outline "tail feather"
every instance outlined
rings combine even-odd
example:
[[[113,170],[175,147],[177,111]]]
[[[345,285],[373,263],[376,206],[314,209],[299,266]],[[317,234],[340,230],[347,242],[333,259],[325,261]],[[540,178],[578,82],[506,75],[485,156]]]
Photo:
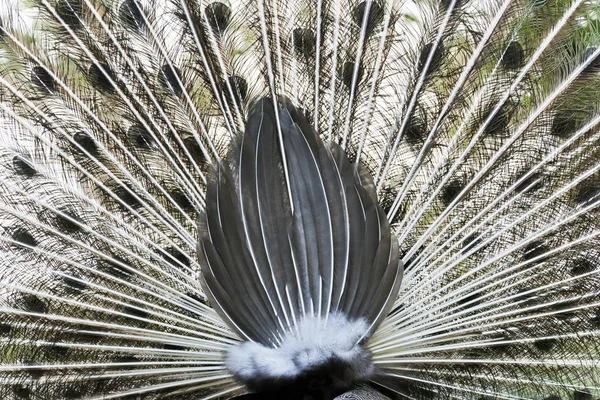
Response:
[[[599,396],[598,343],[600,328],[598,269],[599,118],[600,52],[597,3],[586,1],[328,1],[267,1],[37,0],[30,2],[4,2],[0,8],[0,304],[0,398],[225,398],[244,393],[242,373],[228,365],[227,353],[249,338],[271,349],[287,341],[336,349],[331,340],[352,343],[352,364],[327,364],[326,372],[339,392],[343,382],[365,379],[387,396],[402,398],[486,398],[592,399]],[[309,315],[327,316],[330,330],[311,327]],[[294,385],[313,384],[313,376],[302,376]],[[346,320],[337,311],[366,321]],[[310,363],[303,359],[293,372]]]

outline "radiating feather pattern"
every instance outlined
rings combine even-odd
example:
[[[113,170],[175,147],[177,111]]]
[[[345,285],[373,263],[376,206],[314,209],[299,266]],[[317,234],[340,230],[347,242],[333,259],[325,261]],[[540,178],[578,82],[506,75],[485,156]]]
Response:
[[[244,339],[224,322],[203,290],[196,253],[198,213],[216,205],[205,200],[211,167],[226,159],[251,123],[251,105],[262,98],[288,98],[291,105],[306,115],[343,177],[357,164],[385,212],[406,268],[401,291],[390,312],[366,344],[378,371],[377,388],[400,398],[598,398],[597,197],[598,55],[597,4],[589,1],[396,1],[240,2],[69,0],[41,0],[27,3],[3,2],[0,30],[0,107],[3,113],[1,166],[2,308],[2,379],[0,389],[3,398],[225,398],[244,391],[223,365],[227,349]],[[248,217],[278,204],[297,209],[282,186],[272,184],[287,173],[277,168],[279,148],[264,148],[256,155],[273,174],[261,179],[245,167],[244,178],[261,182],[240,208]],[[285,287],[272,282],[290,277],[265,275],[270,297],[253,296],[258,324],[247,328],[278,340],[276,332],[293,319]],[[367,289],[350,268],[345,289],[324,285],[321,298],[310,284],[304,304],[291,303],[300,310],[311,310],[311,300],[328,299],[312,306],[318,312],[349,307],[361,314]],[[296,253],[298,263],[331,258],[358,257],[365,245],[353,230]],[[278,248],[252,254],[231,254],[264,267],[282,261],[291,250]],[[362,209],[353,192],[344,192],[347,208],[331,208],[330,220],[343,220]],[[264,219],[267,238],[286,237],[287,224]],[[233,226],[240,241],[261,239],[255,226]],[[299,238],[313,228],[296,220],[289,222]],[[221,207],[230,208],[235,199],[222,198]]]

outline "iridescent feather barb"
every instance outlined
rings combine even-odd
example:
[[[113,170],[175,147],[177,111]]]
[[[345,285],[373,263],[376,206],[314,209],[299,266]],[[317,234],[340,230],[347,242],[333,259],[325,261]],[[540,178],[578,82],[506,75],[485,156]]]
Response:
[[[600,6],[591,0],[359,1],[42,0],[0,0],[0,276],[0,399],[230,398],[254,390],[260,399],[279,389],[279,398],[331,398],[360,380],[368,383],[357,396],[366,399],[379,393],[402,399],[594,399],[600,397],[599,199]]]

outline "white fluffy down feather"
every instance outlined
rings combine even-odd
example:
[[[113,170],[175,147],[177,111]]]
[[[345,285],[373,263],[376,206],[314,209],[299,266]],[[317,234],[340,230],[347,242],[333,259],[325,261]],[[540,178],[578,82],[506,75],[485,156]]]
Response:
[[[363,319],[351,320],[341,313],[328,315],[327,320],[313,316],[305,318],[285,334],[280,347],[267,347],[255,342],[245,342],[230,349],[226,358],[226,366],[238,379],[253,386],[260,386],[261,382],[288,381],[324,369],[332,363],[344,366],[331,377],[332,386],[345,386],[369,378],[375,371],[368,352],[359,342],[361,338],[367,336],[368,324]]]

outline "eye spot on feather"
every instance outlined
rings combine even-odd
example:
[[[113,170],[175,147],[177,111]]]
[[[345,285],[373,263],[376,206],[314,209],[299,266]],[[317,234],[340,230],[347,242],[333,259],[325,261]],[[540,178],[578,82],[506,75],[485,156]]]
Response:
[[[517,41],[512,41],[507,47],[501,59],[501,65],[506,69],[512,70],[522,68],[525,62],[525,53],[523,48],[521,44]]]
[[[300,54],[305,57],[309,57],[314,55],[316,50],[316,36],[313,30],[309,29],[297,28],[292,31],[292,40],[294,48],[296,55]]]
[[[572,112],[562,111],[557,111],[554,116],[551,130],[551,134],[563,139],[567,139],[575,133],[579,127],[580,123]]]
[[[127,314],[131,316],[144,319],[148,319],[148,312],[142,308],[140,307],[136,308],[132,306],[127,306],[123,308],[123,313]]]
[[[67,388],[63,394],[63,395],[65,399],[80,399],[84,395],[83,391],[76,388]]]
[[[55,82],[53,78],[48,71],[41,66],[33,66],[31,74],[31,82],[37,87],[48,93],[49,93],[55,90]]]
[[[127,187],[123,186],[119,186],[113,190],[114,195],[116,196],[124,203],[128,206],[134,209],[141,208],[142,204],[134,194],[133,190]]]
[[[26,400],[31,399],[32,390],[28,387],[20,384],[18,385],[13,386],[13,392],[15,396],[19,399],[21,399]]]
[[[380,197],[380,204],[382,208],[386,213],[390,211],[395,200],[398,192],[388,185],[386,185],[382,190]],[[397,221],[391,221],[392,223]]]
[[[427,127],[425,123],[421,118],[412,116],[405,129],[404,134],[406,141],[409,145],[418,145],[422,143],[424,137],[428,134]]]
[[[354,75],[355,63],[352,61],[346,61],[343,65],[341,69],[339,70],[338,74],[344,85],[351,91]],[[359,64],[358,68],[357,68],[355,85],[359,84],[363,76],[364,71],[362,65]]]
[[[181,189],[177,188],[170,191],[169,194],[175,202],[185,212],[189,213],[193,211],[195,207],[190,199],[185,194]]]
[[[435,51],[433,55],[427,71],[428,74],[434,72],[441,66],[443,58],[444,52],[444,47],[442,42],[438,43]],[[422,47],[423,49],[420,55],[419,61],[417,65],[417,69],[419,74],[423,74],[425,66],[434,45],[433,43],[428,43]]]
[[[592,73],[600,71],[600,55],[595,56],[583,70],[584,73]],[[590,59],[597,50],[597,47],[589,47],[583,53],[581,62],[583,63]]]
[[[83,7],[82,0],[57,0],[55,10],[59,17],[63,20],[65,24],[72,28],[78,28],[81,24],[80,19],[83,14]]]
[[[443,188],[442,193],[442,201],[445,206],[450,205],[456,198],[464,188],[464,184],[461,181],[455,180],[450,182]]]
[[[518,193],[529,192],[537,191],[543,186],[541,180],[541,175],[537,173],[532,173],[515,187],[515,191]],[[526,175],[530,171],[524,171],[517,175],[515,181],[516,182]]]
[[[37,296],[31,293],[20,293],[15,300],[15,306],[25,311],[35,313],[43,314],[47,312],[47,306],[45,301],[41,299]]]
[[[374,1],[370,5],[370,9],[367,1],[363,1],[354,8],[352,12],[353,21],[360,29],[364,29],[367,35],[371,33],[375,28],[376,26],[381,24],[383,20],[384,16],[384,11],[379,3]],[[366,22],[366,27],[364,26],[364,22]]]
[[[83,223],[79,216],[73,212],[69,210],[59,210],[63,215],[57,213],[55,216],[55,224],[59,230],[66,234],[72,234],[82,230],[81,224]]]
[[[209,303],[204,299],[202,297],[195,293],[187,292],[186,294],[185,292],[185,297],[192,300],[193,302],[198,303],[205,305],[209,305]]]
[[[476,307],[480,304],[480,302],[479,298],[481,297],[481,293],[473,293],[457,301],[459,305],[463,306],[464,309],[468,309]]]
[[[577,276],[585,274],[592,272],[596,269],[594,265],[588,260],[584,258],[580,258],[580,259],[575,260],[572,267],[570,272],[572,276]]]
[[[183,143],[189,153],[194,161],[199,164],[203,163],[205,161],[205,157],[200,145],[197,141],[193,136],[189,136],[183,139]]]
[[[19,244],[21,244],[33,247],[37,246],[37,241],[29,231],[22,227],[18,227],[20,228],[16,228],[12,234],[12,239]]]
[[[105,273],[110,275],[118,279],[125,280],[131,278],[131,273],[122,265],[129,265],[126,261],[121,258],[117,257],[113,257],[114,261],[110,260],[104,260],[99,263],[98,269]]]
[[[551,395],[549,396],[544,398],[543,400],[562,400],[560,396],[556,395]]]
[[[169,247],[164,250],[168,253],[164,255],[165,260],[175,267],[180,269],[182,266],[189,267],[190,265],[190,261],[188,257],[183,253],[177,249],[173,247]]]
[[[462,247],[461,251],[462,253],[466,253],[468,252],[482,243],[482,239],[479,232],[474,232],[465,238],[462,242]]]
[[[0,336],[7,336],[11,334],[12,328],[10,325],[4,324],[0,324]]]
[[[162,346],[162,347],[164,350],[177,351],[186,351],[187,349],[186,347],[178,345],[167,343]]]
[[[491,118],[489,122],[485,127],[483,131],[485,135],[493,136],[498,135],[504,133],[510,122],[511,113],[509,110],[509,105],[505,104],[497,110],[495,114]],[[490,116],[494,110],[497,105],[493,104],[484,114],[481,120],[482,125]]]
[[[593,399],[592,394],[585,390],[575,390],[573,394],[573,400],[591,400]]]
[[[591,319],[590,321],[593,328],[596,329],[600,329],[600,310],[596,312],[596,313]]]
[[[424,250],[424,246],[422,245],[421,244],[418,251],[413,254],[411,258],[405,261],[404,262],[404,271],[406,272],[415,267],[417,260],[417,259]],[[400,258],[403,260],[406,253],[404,253]]]
[[[548,248],[544,242],[538,241],[533,241],[524,247],[522,257],[524,261],[528,261],[533,259],[539,257],[548,252]],[[540,262],[544,261],[548,256],[547,256],[537,260]]]
[[[119,19],[127,26],[134,29],[138,29],[144,25],[144,20],[141,9],[141,6],[138,0],[125,0],[122,4],[119,9]]]
[[[93,64],[89,67],[88,72],[88,78],[90,82],[94,88],[102,93],[108,93],[115,92],[115,87],[111,83],[105,73],[110,76],[110,69],[107,64],[101,63],[100,66]]]
[[[67,347],[56,345],[48,345],[43,347],[41,350],[45,356],[46,359],[56,360],[60,360],[64,359],[64,357],[68,355],[69,351]]]
[[[32,367],[25,370],[33,379],[39,379],[44,376],[45,372],[42,368],[34,368],[40,364],[34,362],[30,360],[25,360],[24,363],[25,366]]]
[[[81,154],[85,154],[80,150],[82,149],[86,151],[93,157],[97,157],[99,153],[97,144],[95,140],[88,134],[80,131],[73,135],[73,140],[76,144],[80,146],[80,148],[74,145],[74,149]]]
[[[233,75],[228,77],[228,82],[234,95],[233,99],[235,103],[239,105],[243,104],[246,100],[248,92],[248,85],[245,79],[237,75]],[[224,88],[224,95],[227,101],[231,103],[232,99],[228,89],[225,85]]]
[[[183,84],[182,77],[180,69],[173,65],[166,64],[161,67],[159,75],[159,80],[164,87],[168,89],[172,90],[175,95],[178,96],[182,93],[183,89],[181,85],[178,81],[178,78]]]
[[[114,361],[115,363],[119,363],[128,364],[126,365],[120,366],[120,368],[130,370],[135,369],[140,361],[138,358],[132,355],[125,355],[127,356],[123,356],[117,357]]]
[[[568,320],[572,318],[577,314],[577,310],[572,310],[580,304],[575,301],[565,301],[557,304],[552,304],[547,307],[549,312],[557,312],[553,316],[556,318],[563,320]]]
[[[215,1],[205,7],[206,17],[213,31],[219,34],[223,33],[229,24],[231,17],[231,8],[227,5],[221,2]]]
[[[128,135],[130,142],[135,146],[141,149],[148,149],[153,146],[154,141],[152,136],[148,130],[144,126],[140,124],[133,124],[128,130]]]
[[[13,167],[16,173],[23,177],[30,178],[36,175],[38,173],[33,166],[29,162],[25,157],[18,156],[14,156],[12,160]]]
[[[579,205],[584,205],[591,201],[597,200],[597,197],[600,193],[600,174],[595,174],[581,182],[575,187],[574,194],[574,201]]]
[[[542,340],[538,340],[533,343],[535,348],[543,352],[547,352],[553,349],[556,344],[557,344],[557,340],[555,339],[540,339]]]
[[[75,294],[82,292],[89,286],[86,282],[82,280],[80,276],[72,273],[72,276],[63,276],[63,283],[65,286],[68,293]]]

